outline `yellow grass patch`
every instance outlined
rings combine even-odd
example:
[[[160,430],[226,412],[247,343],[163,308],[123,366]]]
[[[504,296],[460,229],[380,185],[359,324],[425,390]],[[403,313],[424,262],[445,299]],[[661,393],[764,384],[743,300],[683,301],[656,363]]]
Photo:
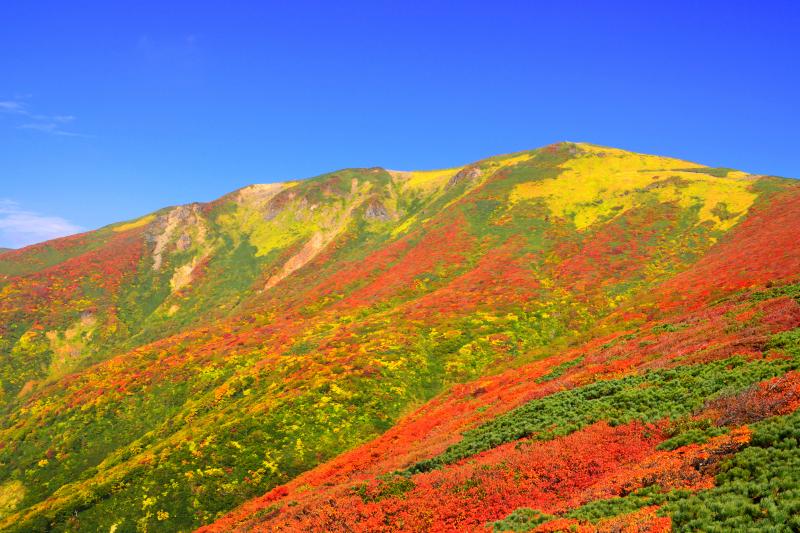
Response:
[[[443,188],[454,175],[460,171],[463,167],[425,171],[394,172],[394,175],[400,177],[403,181],[404,188],[426,191],[430,191]]]
[[[18,480],[10,480],[0,485],[0,518],[11,514],[24,497],[25,493],[25,486]]]
[[[745,214],[757,195],[749,190],[753,178],[743,172],[731,172],[725,177],[717,177],[702,172],[702,165],[675,159],[627,152],[620,150],[580,144],[582,152],[562,165],[562,172],[555,178],[525,183],[516,186],[511,194],[511,203],[523,200],[542,199],[554,215],[573,220],[577,229],[584,229],[597,222],[607,221],[655,197],[660,202],[674,202],[684,208],[699,207],[699,222],[710,221],[717,229],[728,230]],[[720,204],[724,204],[727,214],[721,215]]]
[[[155,219],[156,215],[150,214],[135,220],[131,222],[119,225],[112,228],[114,232],[122,232],[140,227],[145,225],[149,223]]]
[[[46,332],[46,336],[49,341],[53,355],[49,370],[49,377],[54,378],[62,376],[72,370],[83,357],[86,344],[93,334],[97,324],[97,319],[92,315],[87,314],[83,316],[69,327],[62,334],[55,330]]]

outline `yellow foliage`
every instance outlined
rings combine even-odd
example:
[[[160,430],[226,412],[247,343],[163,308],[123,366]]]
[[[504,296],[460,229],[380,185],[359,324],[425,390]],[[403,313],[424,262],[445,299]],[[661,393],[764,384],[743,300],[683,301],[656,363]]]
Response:
[[[572,219],[577,229],[584,229],[595,223],[609,220],[655,197],[660,202],[673,202],[684,208],[699,207],[699,222],[709,222],[718,229],[726,230],[733,226],[752,204],[757,195],[749,190],[753,178],[744,173],[731,171],[726,177],[717,177],[702,172],[704,166],[680,160],[627,152],[617,149],[578,144],[582,152],[561,165],[562,172],[554,178],[524,183],[516,186],[510,195],[512,203],[523,200],[542,199],[555,216]],[[724,204],[730,216],[724,219],[713,212],[719,204]]]
[[[257,248],[257,255],[262,256],[273,250],[283,248],[291,244],[300,238],[307,237],[318,229],[316,224],[310,223],[302,224],[296,218],[294,210],[287,209],[278,214],[276,218],[267,222],[260,211],[246,206],[238,205],[234,212],[220,216],[219,221],[224,225],[237,230],[241,233],[249,236],[250,243]]]
[[[275,474],[278,470],[278,463],[272,459],[268,458],[261,462],[266,470],[267,469],[270,473]]]
[[[405,179],[404,184],[405,188],[427,191],[442,188],[454,175],[460,171],[463,167],[425,171],[415,171],[400,173]]]
[[[144,510],[150,507],[156,503],[157,499],[154,497],[149,497],[145,495],[142,501],[142,509]]]
[[[458,167],[428,171],[391,172],[403,188],[413,190],[419,190],[429,194],[437,190],[442,190],[452,177],[465,167]],[[484,177],[506,167],[515,165],[532,157],[530,153],[521,153],[495,157],[481,162],[480,166]],[[393,229],[391,233],[393,238],[404,233],[414,224],[418,222],[424,224],[428,219],[420,221],[416,214],[409,217],[402,223]],[[459,198],[455,198],[446,204],[445,208],[453,204]]]
[[[505,167],[513,166],[531,159],[532,155],[529,151],[524,153],[512,154],[494,157],[487,162],[487,166],[492,168],[494,170]]]
[[[97,320],[94,315],[86,314],[67,328],[61,336],[57,330],[47,331],[45,335],[49,342],[53,355],[49,368],[48,376],[52,379],[59,377],[69,372],[82,360],[87,342],[91,339],[97,327]]]
[[[0,485],[0,518],[1,518],[13,512],[25,496],[25,486],[18,480],[10,480]]]
[[[312,256],[342,230],[349,219],[350,212],[354,209],[368,196],[371,186],[370,182],[359,183],[355,180],[350,194],[346,199],[346,206],[338,203],[309,204],[304,198],[300,197],[282,209],[272,219],[267,220],[264,215],[265,204],[263,199],[250,199],[246,197],[236,205],[236,209],[232,212],[221,215],[218,220],[232,235],[244,235],[257,250],[256,255],[263,256],[274,250],[283,249],[297,242],[311,238],[312,248],[306,252]],[[276,185],[271,190],[272,194],[280,189],[292,186],[294,181]]]
[[[350,399],[353,395],[352,393],[340,387],[335,383],[331,383],[330,388],[331,392],[345,399]]]
[[[149,223],[154,220],[156,216],[154,214],[150,214],[135,220],[131,222],[115,226],[111,229],[116,232],[122,232],[140,227],[145,225]]]
[[[417,215],[412,215],[400,225],[393,229],[391,233],[392,237],[395,237],[406,231],[410,228],[413,223],[417,221]]]

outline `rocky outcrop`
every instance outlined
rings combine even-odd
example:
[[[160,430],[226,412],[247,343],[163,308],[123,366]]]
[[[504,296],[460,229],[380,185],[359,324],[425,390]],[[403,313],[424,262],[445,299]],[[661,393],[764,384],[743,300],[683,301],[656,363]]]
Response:
[[[146,234],[145,238],[147,242],[152,244],[153,270],[159,270],[162,266],[164,254],[167,250],[170,243],[174,242],[175,249],[179,251],[186,251],[192,246],[193,242],[200,244],[205,240],[206,230],[205,223],[201,213],[199,204],[191,204],[173,208],[166,213],[158,217]],[[190,234],[194,232],[194,240]]]
[[[367,220],[388,221],[393,218],[387,209],[379,199],[373,199],[368,202],[364,215]]]
[[[468,182],[476,180],[480,177],[482,173],[480,168],[473,166],[469,166],[464,168],[455,174],[448,182],[447,187],[449,188],[458,184],[462,182]]]

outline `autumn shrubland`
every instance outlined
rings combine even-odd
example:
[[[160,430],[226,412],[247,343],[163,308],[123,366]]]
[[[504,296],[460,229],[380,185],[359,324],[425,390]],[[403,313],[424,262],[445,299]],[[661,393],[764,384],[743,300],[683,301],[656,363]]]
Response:
[[[574,531],[789,529],[798,527],[797,408],[800,404],[800,254],[795,231],[800,224],[800,189],[796,182],[580,143],[562,143],[439,171],[348,169],[305,180],[247,187],[212,202],[167,208],[142,218],[0,254],[0,529],[15,531],[324,531]]]

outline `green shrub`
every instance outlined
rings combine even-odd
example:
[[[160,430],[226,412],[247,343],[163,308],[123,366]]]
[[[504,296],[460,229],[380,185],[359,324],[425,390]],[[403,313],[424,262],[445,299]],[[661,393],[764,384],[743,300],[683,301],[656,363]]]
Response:
[[[749,299],[756,301],[762,301],[780,297],[789,297],[800,301],[800,283],[796,284],[793,284],[775,287],[770,287],[766,290],[756,292],[751,295]]]
[[[653,371],[616,380],[598,382],[531,401],[472,430],[465,432],[461,441],[451,446],[440,455],[417,463],[408,469],[409,473],[429,471],[512,441],[527,437],[546,440],[571,433],[593,423],[604,420],[614,425],[633,421],[654,422],[665,417],[674,418],[686,416],[702,407],[706,401],[715,397],[740,391],[757,382],[780,375],[797,367],[797,359],[748,361],[740,357],[735,357],[705,364]],[[700,436],[692,433],[688,439]]]
[[[583,355],[573,360],[568,361],[556,366],[549,373],[542,376],[535,381],[538,383],[543,383],[557,378],[562,376],[567,370],[580,364],[584,359]]]
[[[678,491],[662,492],[659,486],[653,485],[638,490],[625,496],[593,501],[565,514],[565,517],[593,523],[603,519],[631,513],[648,506],[659,505],[685,497],[691,493],[687,491]]]
[[[686,445],[696,443],[705,443],[710,438],[718,436],[727,432],[727,428],[714,426],[711,420],[705,418],[703,419],[682,418],[673,422],[670,427],[669,438],[658,445],[656,449],[663,450],[673,450]]]
[[[716,487],[667,504],[664,511],[671,515],[675,531],[800,531],[800,440],[800,411],[791,415],[773,418],[753,425],[754,434],[750,446],[724,463],[716,479]]]
[[[490,524],[495,532],[505,532],[509,531],[516,532],[525,532],[534,529],[536,526],[552,520],[554,516],[541,513],[540,511],[527,508],[520,508],[515,510],[504,519]]]

